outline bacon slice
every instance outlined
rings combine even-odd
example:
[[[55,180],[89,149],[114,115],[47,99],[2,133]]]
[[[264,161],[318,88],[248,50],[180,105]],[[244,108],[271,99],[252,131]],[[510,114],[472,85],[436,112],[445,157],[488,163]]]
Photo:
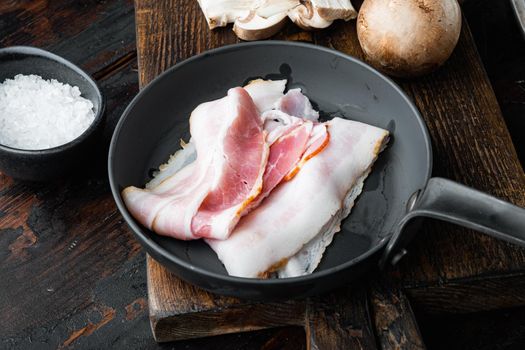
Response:
[[[251,81],[244,87],[253,99],[260,113],[272,110],[281,111],[291,116],[312,121],[318,121],[319,116],[319,112],[313,109],[312,105],[308,98],[303,94],[299,88],[291,89],[284,95],[284,92],[287,80],[269,80],[257,79]]]
[[[284,96],[277,100],[274,106],[277,109],[289,115],[313,121],[317,121],[319,117],[319,112],[313,109],[311,103],[307,97],[298,88],[289,90]]]
[[[261,119],[249,94],[242,88],[230,89],[226,98],[202,104],[195,109],[190,118],[190,128],[197,155],[196,161],[158,183],[145,189],[129,187],[123,191],[123,198],[132,215],[142,224],[160,234],[182,239],[194,239],[202,237],[226,239],[246,206],[257,197],[262,188],[262,180],[269,152],[269,148],[265,141],[266,134],[263,130]]]
[[[372,126],[339,118],[335,118],[325,123],[331,140],[323,151],[305,163],[295,177],[275,188],[262,204],[242,219],[228,239],[223,241],[213,240],[205,240],[217,254],[230,275],[242,277],[265,277],[268,273],[280,268],[305,245],[327,229],[327,225],[337,232],[341,221],[349,213],[354,201],[346,201],[347,197],[355,198],[361,189],[359,185],[369,172],[371,167],[388,138],[388,131]]]
[[[173,156],[168,163],[160,167],[159,173],[142,189],[128,187],[123,192],[124,201],[134,217],[145,226],[160,234],[182,239],[206,238],[223,240],[227,238],[241,217],[258,206],[282,181],[291,179],[309,159],[321,152],[328,142],[328,134],[324,125],[289,115],[285,111],[306,111],[310,118],[317,119],[316,115],[307,110],[312,108],[309,100],[296,89],[284,94],[286,81],[267,81],[259,79],[252,82],[244,88],[231,89],[225,98],[200,105],[193,111],[190,121],[192,140]],[[261,117],[257,113],[264,110]]]
[[[284,180],[288,181],[294,177],[305,163],[312,158],[318,154],[323,151],[328,144],[330,137],[325,124],[316,124],[313,129],[307,144],[306,145],[306,149],[301,158],[294,167],[290,169],[289,173],[284,177]]]
[[[273,189],[279,185],[291,170],[295,168],[300,161],[307,148],[308,143],[312,132],[313,126],[312,122],[306,121],[297,126],[292,129],[288,129],[280,138],[273,142],[270,148],[270,153],[263,178],[263,187],[261,192],[255,200],[251,204],[247,212],[255,208],[270,194]]]
[[[276,102],[284,96],[284,92],[287,80],[269,80],[258,79],[250,81],[244,88],[248,92],[252,98],[257,108],[260,113],[274,108]]]

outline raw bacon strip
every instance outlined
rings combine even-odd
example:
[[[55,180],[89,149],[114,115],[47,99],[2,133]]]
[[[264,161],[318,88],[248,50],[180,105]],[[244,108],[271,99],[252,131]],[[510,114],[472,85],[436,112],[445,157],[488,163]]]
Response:
[[[132,215],[142,224],[160,234],[182,239],[195,239],[203,236],[224,239],[228,236],[239,217],[239,213],[258,195],[262,188],[262,180],[269,151],[261,121],[252,99],[243,88],[230,89],[226,98],[202,104],[195,109],[190,119],[191,132],[197,155],[196,161],[172,175],[165,178],[146,189],[128,187],[123,192],[123,198]],[[206,225],[200,220],[206,216]]]
[[[317,121],[319,117],[319,112],[314,110],[308,98],[298,88],[289,90],[284,96],[277,100],[274,106],[277,109],[283,112],[293,116],[313,121]]]
[[[313,123],[308,120],[283,135],[270,146],[270,153],[263,178],[263,187],[261,192],[257,198],[253,201],[247,211],[251,210],[259,205],[263,199],[267,197],[274,188],[280,184],[288,173],[297,165],[305,151],[313,128]]]
[[[142,224],[158,233],[182,239],[195,239],[201,237],[226,239],[241,216],[257,206],[285,177],[290,178],[290,172],[296,173],[307,159],[316,154],[314,141],[319,138],[318,126],[313,127],[311,122],[291,116],[280,110],[271,108],[277,106],[307,110],[312,106],[299,89],[283,94],[286,81],[265,81],[260,79],[250,83],[243,92],[241,88],[232,89],[227,98],[202,104],[193,112],[190,123],[193,140],[169,162],[143,190],[131,186],[123,191],[124,199],[130,211]],[[250,128],[246,120],[257,124],[260,132],[260,123],[264,122],[264,128],[269,131],[262,155],[254,150],[261,148],[260,138],[251,145],[249,136],[240,142],[234,138]],[[243,109],[251,110],[251,118],[237,118],[237,126],[231,119],[232,110],[226,100],[232,96],[243,95],[244,104],[249,104],[247,91],[253,99],[252,106]],[[266,110],[260,121],[256,122],[253,105],[260,110]],[[269,152],[270,162],[266,168],[261,162],[265,163]],[[259,170],[257,180],[252,177],[255,169]],[[195,150],[201,156],[193,163]]]
[[[309,160],[323,151],[328,144],[330,137],[325,124],[316,124],[313,129],[312,133],[306,146],[306,149],[301,158],[294,168],[292,168],[288,174],[284,178],[284,180],[288,181],[293,178],[305,163]]]
[[[275,80],[277,81],[269,80],[257,79],[249,82],[244,88],[251,96],[259,112],[260,113],[274,108],[275,103],[284,96],[284,92],[287,80]]]
[[[209,185],[212,179],[213,173],[208,171],[213,159],[213,152],[203,152],[199,160],[191,164],[173,175],[152,180],[145,190],[131,186],[125,189],[122,194],[125,203],[130,212],[141,224],[158,233],[182,239],[194,239],[191,229],[191,219],[209,190]],[[192,113],[190,120],[191,133],[198,135],[193,141],[197,152],[204,142],[198,140],[209,140],[212,145],[219,143],[220,134],[210,132],[214,129],[220,131],[220,125],[225,123],[227,119],[227,114],[221,114],[216,118],[209,118],[209,128],[203,128],[205,125],[203,120],[212,111],[218,108],[225,108],[229,103],[229,97],[199,105]],[[168,223],[162,223],[163,217],[159,225],[159,213],[167,207],[179,212]]]
[[[341,220],[348,216],[356,199],[361,192],[366,178],[369,174],[369,170],[356,180],[355,186],[352,189],[346,196],[341,210],[335,215],[331,219],[312,240],[302,247],[302,249],[289,259],[286,264],[276,271],[277,277],[282,278],[295,277],[311,273],[317,268],[327,247],[331,244],[334,234],[340,230]]]
[[[337,118],[325,123],[331,140],[323,151],[309,160],[292,180],[283,183],[273,191],[259,207],[244,217],[226,241],[206,240],[219,257],[230,275],[249,278],[265,277],[268,273],[279,269],[305,245],[313,239],[329,225],[337,231],[341,220],[348,214],[353,202],[344,201],[350,195],[360,191],[359,184],[368,173],[378,154],[389,137],[387,131],[361,123]]]
[[[319,117],[319,112],[313,109],[312,105],[308,98],[302,93],[300,88],[291,89],[285,95],[284,92],[287,80],[280,80],[276,81],[257,79],[250,82],[244,87],[248,92],[254,101],[260,113],[272,110],[281,111],[291,116],[316,122]]]
[[[267,164],[263,178],[263,187],[261,192],[245,209],[241,214],[241,216],[258,206],[262,200],[268,196],[268,195],[298,163],[304,155],[308,145],[311,141],[311,135],[313,128],[313,124],[308,121],[304,122],[298,118],[293,118],[302,121],[294,126],[295,128],[289,130],[271,145]],[[163,170],[165,171],[176,172],[186,160],[194,158],[194,148],[191,144],[187,144],[184,149],[177,153],[178,157],[173,157],[173,166],[168,169]],[[205,222],[205,217],[200,218]],[[152,179],[148,186],[154,181]],[[163,176],[162,171],[159,176]],[[181,172],[187,171],[182,169]]]
[[[185,191],[170,191],[164,188],[159,189],[145,190],[137,188],[133,186],[128,187],[123,190],[122,195],[127,208],[136,220],[149,229],[153,229],[153,223],[158,212],[165,206],[174,201],[178,198],[183,199],[195,189],[199,185],[194,178],[196,163],[193,163],[176,173],[167,180],[177,185],[176,189],[185,189]],[[181,220],[179,231],[181,234],[176,238],[184,237],[184,228]]]
[[[154,174],[154,178],[146,184],[146,189],[153,189],[172,176],[181,169],[194,161],[196,157],[195,144],[191,142],[187,143],[181,140],[180,144],[182,148],[176,152],[172,155],[167,163],[160,166],[158,171]]]
[[[260,115],[264,123],[264,128],[267,133],[267,136],[266,140],[268,144],[272,145],[275,141],[285,134],[288,133],[296,127],[304,123],[304,120],[301,118],[297,118],[289,115],[281,111],[277,110],[269,110]]]
[[[243,88],[236,88],[237,92],[242,93],[243,99],[240,114],[246,117],[237,119],[229,126],[225,140],[222,144],[221,154],[217,154],[220,171],[220,177],[214,178],[217,183],[210,191],[193,219],[192,230],[196,236],[223,239],[227,238],[233,228],[237,223],[243,211],[259,194],[263,187],[263,176],[268,158],[269,148],[265,141],[266,133],[262,132],[262,122],[248,93]],[[224,168],[222,164],[227,164]]]

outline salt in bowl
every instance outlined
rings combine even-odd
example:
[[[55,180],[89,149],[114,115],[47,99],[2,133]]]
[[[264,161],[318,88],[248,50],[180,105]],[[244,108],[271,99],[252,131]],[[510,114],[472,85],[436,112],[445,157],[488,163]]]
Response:
[[[62,178],[74,169],[78,161],[82,160],[93,146],[103,119],[105,107],[105,101],[96,83],[90,76],[77,66],[61,57],[47,51],[38,48],[25,46],[14,46],[0,49],[0,83],[13,78],[19,74],[29,75],[33,74],[38,75],[45,79],[55,79],[65,84],[79,87],[83,97],[92,102],[95,116],[90,126],[79,136],[71,141],[56,147],[39,150],[24,150],[11,147],[0,144],[0,171],[7,175],[20,180],[37,181],[50,181]]]

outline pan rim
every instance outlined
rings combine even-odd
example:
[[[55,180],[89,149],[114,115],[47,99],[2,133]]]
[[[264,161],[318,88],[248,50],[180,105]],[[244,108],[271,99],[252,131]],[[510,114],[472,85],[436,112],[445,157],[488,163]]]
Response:
[[[248,286],[279,285],[312,282],[320,278],[328,276],[351,267],[372,256],[380,250],[384,248],[392,235],[392,233],[386,236],[370,249],[355,258],[333,267],[302,276],[280,279],[262,279],[231,276],[217,273],[191,264],[177,257],[145,234],[128,211],[122,199],[113,174],[113,155],[122,128],[134,107],[148,91],[162,79],[184,66],[211,56],[241,49],[262,46],[290,46],[321,51],[352,62],[366,69],[388,83],[405,101],[416,118],[425,139],[425,152],[428,159],[423,186],[427,183],[431,176],[433,162],[431,141],[428,129],[418,109],[404,91],[393,80],[357,58],[333,49],[309,43],[277,40],[266,40],[268,41],[246,42],[228,45],[206,51],[186,59],[165,70],[151,81],[136,95],[123,112],[114,130],[111,140],[108,155],[108,175],[112,194],[118,209],[135,236],[146,250],[150,250],[167,260],[185,270],[209,278],[229,283],[240,284]]]

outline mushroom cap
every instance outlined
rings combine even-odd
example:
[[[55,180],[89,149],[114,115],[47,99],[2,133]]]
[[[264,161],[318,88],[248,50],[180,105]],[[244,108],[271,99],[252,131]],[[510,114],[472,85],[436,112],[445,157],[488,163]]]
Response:
[[[461,27],[461,13],[460,8],[456,0],[365,0],[360,10],[357,21],[357,30],[359,41],[368,61],[377,68],[391,75],[404,77],[417,76],[430,72],[444,63],[451,54],[458,41]]]

